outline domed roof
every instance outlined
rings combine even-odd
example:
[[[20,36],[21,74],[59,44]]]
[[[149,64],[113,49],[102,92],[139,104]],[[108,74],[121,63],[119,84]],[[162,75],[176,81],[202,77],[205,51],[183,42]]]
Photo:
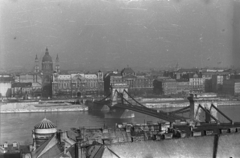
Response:
[[[46,50],[45,54],[42,59],[42,62],[52,62],[52,59],[50,55],[49,56],[48,48],[46,48]]]
[[[56,125],[55,125],[49,120],[45,118],[41,121],[41,122],[34,126],[35,129],[47,129],[56,128]]]

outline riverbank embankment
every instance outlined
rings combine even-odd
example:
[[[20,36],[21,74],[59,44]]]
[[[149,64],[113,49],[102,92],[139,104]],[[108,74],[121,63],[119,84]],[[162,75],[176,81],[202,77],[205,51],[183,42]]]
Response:
[[[80,104],[71,105],[73,104],[60,103],[54,104],[53,103],[49,103],[39,104],[39,102],[23,102],[19,103],[0,103],[0,113],[21,113],[28,112],[26,113],[33,112],[48,112],[73,111],[87,111],[88,109],[89,108],[84,105]]]
[[[186,100],[178,98],[176,99],[156,99],[158,100],[152,99],[144,99],[140,101],[142,104],[149,108],[157,108],[155,109],[162,108],[180,108],[189,106],[189,101],[185,99]],[[210,98],[208,99],[203,99],[195,100],[195,104],[202,104],[200,105],[207,104],[214,104],[216,106],[238,106],[240,105],[240,101],[234,101],[232,100],[219,98],[215,99],[210,99]]]
[[[49,101],[31,102],[18,102],[0,103],[0,113],[12,113],[31,112],[48,112],[69,111],[87,111],[88,107],[83,104],[71,104],[65,100],[47,100]],[[189,101],[185,98],[141,98],[136,100],[139,101],[139,102],[149,108],[159,109],[160,108],[180,108],[189,106]],[[212,104],[212,103],[217,106],[238,106],[240,105],[240,101],[235,101],[223,98],[203,98],[199,99],[196,99],[195,102],[197,104]]]

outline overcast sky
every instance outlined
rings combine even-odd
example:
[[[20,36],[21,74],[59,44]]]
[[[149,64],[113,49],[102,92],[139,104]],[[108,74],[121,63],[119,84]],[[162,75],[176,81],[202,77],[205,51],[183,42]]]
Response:
[[[60,67],[63,69],[97,70],[95,69],[120,69],[128,65],[136,69],[142,68],[147,69],[151,68],[172,67],[177,64],[181,67],[224,67],[232,65],[233,4],[234,0],[0,0],[0,63],[1,69],[22,69],[20,68],[32,69],[34,65],[34,60],[36,53],[41,61],[47,46],[54,61],[58,53],[60,61]]]

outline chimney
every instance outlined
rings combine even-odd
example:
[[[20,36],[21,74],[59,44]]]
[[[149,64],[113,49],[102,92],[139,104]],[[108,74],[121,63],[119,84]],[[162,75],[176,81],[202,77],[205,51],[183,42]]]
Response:
[[[59,142],[60,144],[61,142],[61,136],[62,130],[58,130],[56,134],[56,137]]]
[[[61,143],[61,147],[64,151],[64,154],[66,154],[66,147],[65,142],[61,142],[60,145]]]
[[[77,136],[76,138],[75,151],[76,158],[86,158],[86,148],[82,147],[83,143],[82,145],[83,139],[81,136]]]
[[[8,142],[5,142],[3,145],[4,148],[8,148]]]
[[[17,142],[13,142],[13,146],[14,148],[18,148],[18,143]]]
[[[62,140],[67,139],[68,138],[67,133],[66,131],[62,132],[61,131],[60,138]]]
[[[33,145],[29,145],[29,151],[32,152],[35,150]]]

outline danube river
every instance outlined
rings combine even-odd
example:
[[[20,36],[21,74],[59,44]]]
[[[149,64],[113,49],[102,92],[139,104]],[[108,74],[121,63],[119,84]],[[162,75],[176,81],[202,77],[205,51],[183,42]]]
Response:
[[[117,123],[127,122],[132,123],[143,123],[147,121],[151,121],[156,122],[160,121],[160,120],[143,114],[135,113],[135,118],[129,119],[110,119],[104,118],[104,113],[93,114],[86,112],[56,112],[52,113],[25,113],[5,114],[1,114],[0,118],[1,123],[0,128],[0,144],[3,144],[6,140],[10,143],[16,141],[22,144],[28,144],[32,143],[32,130],[36,124],[40,122],[45,117],[50,120],[57,125],[57,129],[68,130],[73,127],[77,128],[80,127],[101,127],[105,124],[106,126],[113,127]],[[222,111],[234,121],[236,122],[240,122],[240,105],[238,106],[221,106],[218,108]],[[170,108],[168,109],[163,109],[166,111],[170,111],[175,109]],[[221,116],[218,117],[222,120]]]

